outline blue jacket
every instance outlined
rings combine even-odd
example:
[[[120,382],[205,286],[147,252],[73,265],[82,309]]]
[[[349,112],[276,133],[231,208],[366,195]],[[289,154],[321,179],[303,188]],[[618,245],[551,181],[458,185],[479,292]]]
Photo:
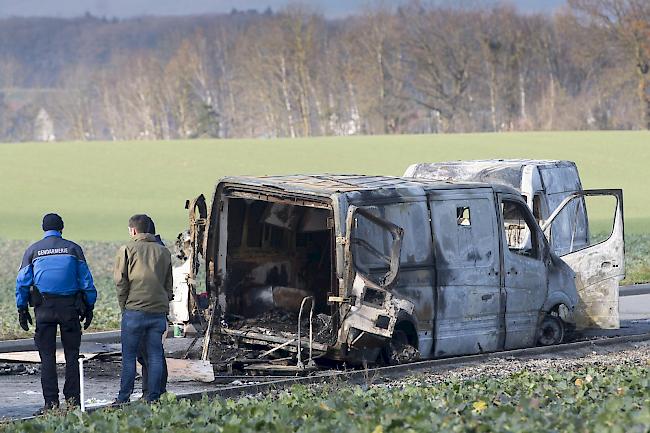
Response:
[[[42,294],[65,295],[73,295],[80,291],[84,291],[86,302],[90,307],[94,306],[97,298],[97,293],[92,276],[87,264],[81,247],[73,242],[62,238],[61,233],[55,230],[46,231],[43,239],[31,245],[25,252],[16,282],[16,302],[18,309],[28,307],[29,292],[30,286],[35,286]]]

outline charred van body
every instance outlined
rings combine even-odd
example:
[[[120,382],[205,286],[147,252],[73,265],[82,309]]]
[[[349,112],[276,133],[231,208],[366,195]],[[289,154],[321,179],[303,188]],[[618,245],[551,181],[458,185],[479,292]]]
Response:
[[[547,240],[519,191],[499,184],[442,182],[392,177],[340,175],[299,175],[287,176],[224,178],[218,183],[209,207],[202,196],[190,203],[189,253],[186,279],[192,291],[201,258],[205,260],[206,284],[210,298],[203,352],[207,360],[218,342],[226,338],[237,346],[254,346],[261,356],[273,353],[295,354],[299,368],[320,358],[358,362],[384,360],[398,363],[419,357],[432,358],[561,343],[566,327],[577,325],[585,312],[576,289],[576,273],[552,252]],[[507,227],[514,224],[520,225],[521,236],[509,236]]]
[[[582,306],[589,313],[580,316],[579,327],[620,328],[618,309],[618,287],[625,274],[622,191],[617,189],[584,190],[576,165],[573,161],[556,160],[503,159],[488,160],[418,163],[408,167],[403,176],[442,181],[484,182],[509,186],[519,191],[539,224],[543,229],[553,251],[572,267],[578,277],[576,282]],[[607,208],[608,213],[604,224],[593,224],[588,213],[589,209],[598,211]],[[507,228],[508,236],[520,236],[525,233],[515,224]]]

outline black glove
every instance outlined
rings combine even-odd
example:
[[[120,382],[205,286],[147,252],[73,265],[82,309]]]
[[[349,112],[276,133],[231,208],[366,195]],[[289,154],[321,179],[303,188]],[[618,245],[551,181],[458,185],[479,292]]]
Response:
[[[28,308],[19,308],[18,311],[19,324],[23,330],[28,331],[29,329],[28,323],[32,325],[32,319],[30,314]]]
[[[83,327],[85,331],[90,325],[94,316],[93,312],[93,308],[87,308],[84,314],[80,316],[80,322],[85,320]]]

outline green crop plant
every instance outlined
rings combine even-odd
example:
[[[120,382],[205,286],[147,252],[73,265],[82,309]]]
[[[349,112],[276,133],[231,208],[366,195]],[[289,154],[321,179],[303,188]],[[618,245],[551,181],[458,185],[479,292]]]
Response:
[[[165,396],[161,402],[150,406],[140,403],[120,409],[103,410],[87,414],[78,411],[49,415],[39,419],[0,426],[1,432],[44,432],[71,433],[81,431],[142,433],[156,431],[175,433],[303,432],[308,433],[362,432],[367,433],[414,432],[560,432],[594,433],[605,432],[645,433],[650,430],[650,382],[647,366],[636,363],[621,363],[613,367],[591,366],[572,371],[529,372],[525,370],[499,378],[483,377],[467,380],[448,378],[432,385],[423,375],[390,385],[375,385],[370,387],[348,386],[340,384],[308,387],[296,386],[288,390],[257,397],[245,397],[237,400],[203,399],[199,401],[177,400],[172,396]]]

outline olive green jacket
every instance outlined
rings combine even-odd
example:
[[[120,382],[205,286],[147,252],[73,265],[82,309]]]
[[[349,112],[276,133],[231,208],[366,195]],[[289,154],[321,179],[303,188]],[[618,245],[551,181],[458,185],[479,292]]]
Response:
[[[138,234],[128,243],[120,247],[117,253],[114,271],[114,280],[117,287],[118,302],[122,310],[127,309],[155,313],[169,313],[169,301],[173,298],[172,279],[171,255],[168,249],[158,243],[153,234]]]

